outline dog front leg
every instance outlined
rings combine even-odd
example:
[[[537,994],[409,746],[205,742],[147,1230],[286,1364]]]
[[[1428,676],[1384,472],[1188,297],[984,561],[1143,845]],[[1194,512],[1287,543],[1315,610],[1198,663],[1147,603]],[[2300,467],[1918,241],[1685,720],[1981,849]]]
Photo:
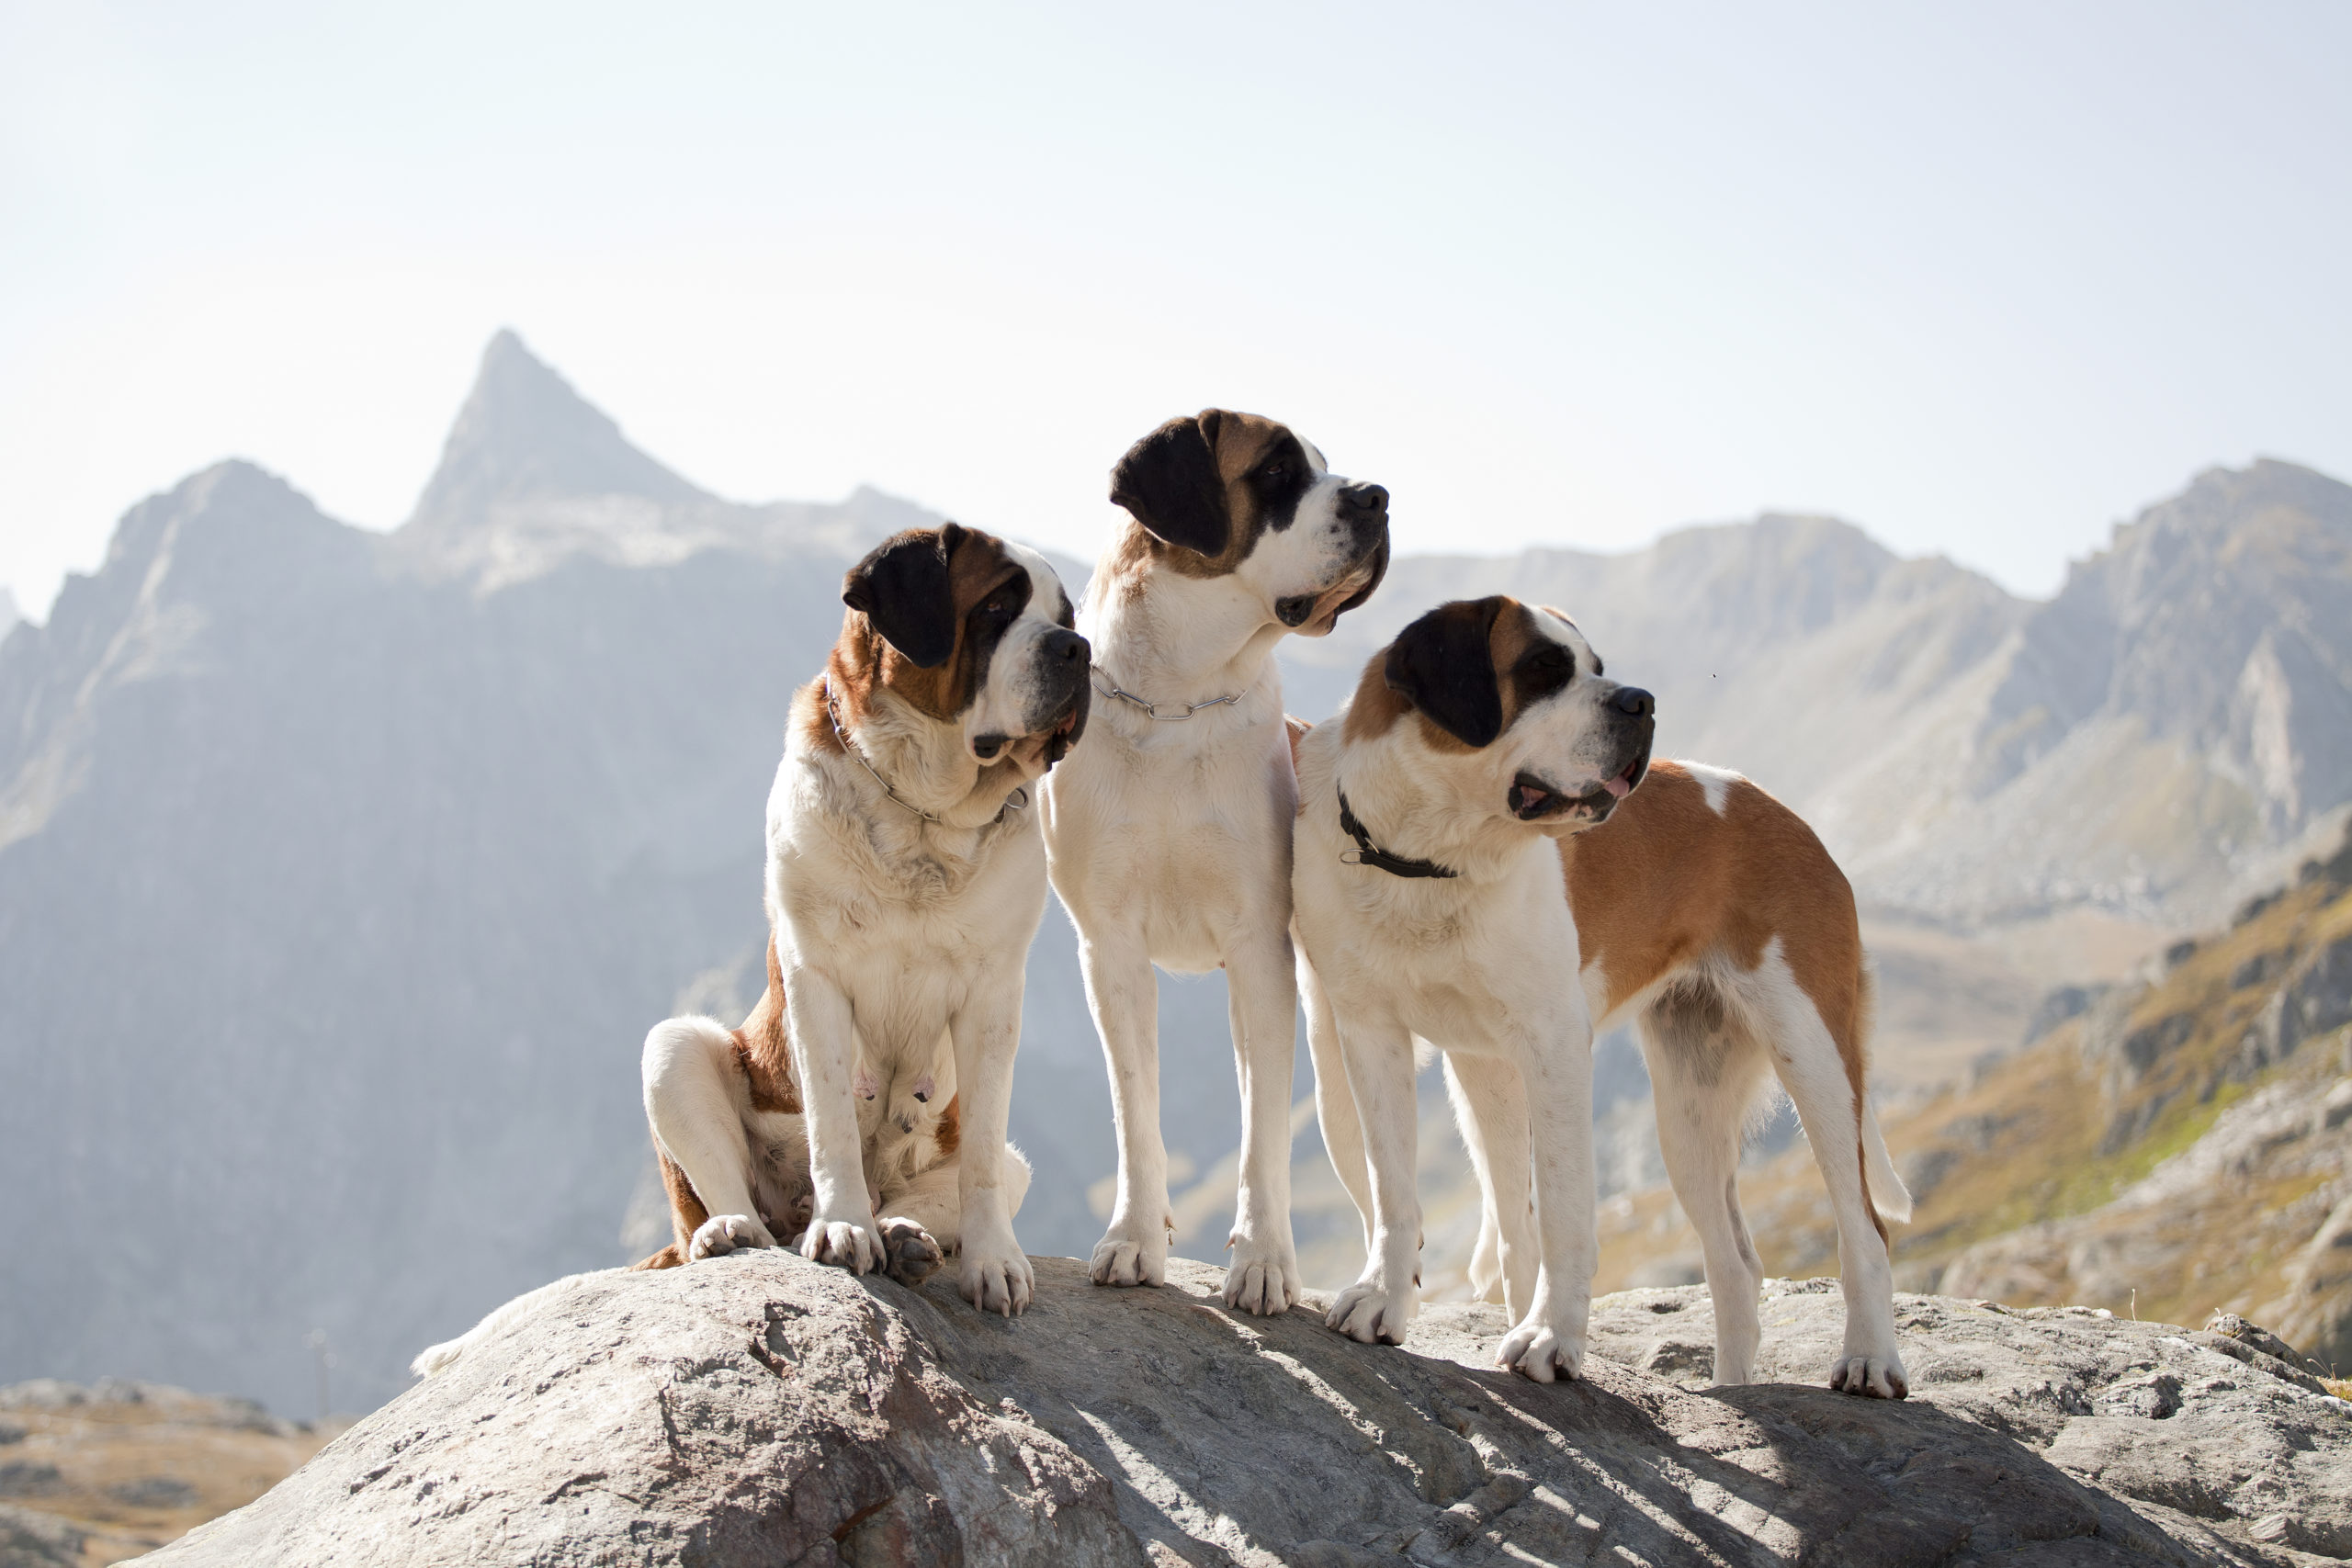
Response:
[[[803,1103],[813,1195],[812,1214],[799,1249],[814,1261],[838,1263],[860,1274],[882,1265],[884,1257],[863,1168],[861,1134],[852,1089],[857,1051],[853,1008],[844,991],[829,977],[812,969],[797,968],[787,976],[786,987],[789,1046]]]
[[[1081,940],[1081,963],[1090,1007],[1104,1049],[1112,1095],[1118,1160],[1116,1201],[1108,1229],[1093,1253],[1089,1272],[1096,1284],[1125,1286],[1162,1284],[1172,1218],[1167,1188],[1167,1158],[1159,1127],[1157,1036],[1157,979],[1141,944]]]
[[[1010,1213],[1018,1198],[1008,1190],[1006,1169],[1010,1094],[1018,1042],[1022,996],[1021,969],[1012,968],[1012,981],[999,991],[970,1000],[951,1023],[961,1111],[959,1292],[978,1310],[1012,1316],[1030,1304],[1034,1281],[1032,1266],[1015,1238]]]
[[[1591,1143],[1591,1027],[1579,996],[1566,1019],[1522,1042],[1516,1054],[1526,1093],[1528,1122],[1544,1134],[1532,1153],[1535,1224],[1540,1262],[1531,1309],[1498,1347],[1497,1362],[1540,1382],[1552,1382],[1559,1371],[1578,1378],[1585,1352],[1591,1282],[1597,1265],[1596,1179]]]
[[[1341,1014],[1339,1023],[1348,1082],[1361,1117],[1371,1169],[1374,1216],[1373,1245],[1360,1280],[1340,1293],[1327,1315],[1327,1325],[1363,1343],[1401,1344],[1418,1306],[1420,1214],[1417,1189],[1417,1140],[1411,1037],[1402,1025],[1391,1020],[1362,1021]]]
[[[1242,1095],[1243,1128],[1236,1219],[1228,1243],[1231,1258],[1223,1293],[1226,1303],[1260,1315],[1289,1311],[1304,1291],[1294,1242],[1290,1207],[1290,1105],[1294,1074],[1297,1004],[1293,953],[1288,935],[1278,929],[1238,943],[1227,959],[1230,1017]]]

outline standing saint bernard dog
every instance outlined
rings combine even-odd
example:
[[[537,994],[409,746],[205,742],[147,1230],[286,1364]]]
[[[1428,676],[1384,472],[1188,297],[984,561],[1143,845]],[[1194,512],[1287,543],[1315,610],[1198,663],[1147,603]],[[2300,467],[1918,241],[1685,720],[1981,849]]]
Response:
[[[1026,953],[1043,913],[1047,884],[1041,839],[1024,794],[1078,742],[1090,712],[1089,652],[1058,576],[1038,553],[953,524],[893,536],[846,574],[844,622],[821,677],[798,691],[767,810],[765,902],[771,926],[766,993],[740,1030],[704,1017],[666,1021],[649,1034],[643,1058],[645,1103],[673,1213],[674,1242],[636,1268],[662,1268],[795,1236],[803,1256],[918,1282],[956,1250],[959,1292],[978,1309],[1014,1314],[1030,1303],[1034,1274],[1011,1225],[1031,1173],[1005,1139]],[[413,1368],[433,1374],[576,1275],[506,1304],[461,1338],[426,1350]]]
[[[1358,1340],[1400,1342],[1417,1307],[1419,1213],[1415,1188],[1414,1036],[1440,1046],[1494,1235],[1483,1238],[1477,1271],[1500,1286],[1514,1323],[1497,1357],[1539,1381],[1580,1373],[1596,1252],[1590,1089],[1593,1027],[1636,1017],[1656,1094],[1661,1145],[1678,1198],[1701,1236],[1717,1325],[1716,1381],[1749,1382],[1758,1347],[1761,1268],[1737,1202],[1736,1168],[1744,1124],[1770,1066],[1794,1100],[1834,1202],[1848,1320],[1830,1386],[1878,1397],[1903,1397],[1883,1222],[1909,1214],[1865,1093],[1870,987],[1850,888],[1818,840],[1791,811],[1736,773],[1650,760],[1654,704],[1648,693],[1611,681],[1578,629],[1560,613],[1495,597],[1446,604],[1417,620],[1368,665],[1349,707],[1300,739],[1295,890],[1323,1131],[1335,1165],[1367,1221],[1367,1265],[1327,1318]]]
[[[1093,736],[1041,791],[1052,884],[1076,923],[1088,996],[1109,1070],[1119,1156],[1114,1212],[1090,1269],[1097,1284],[1161,1284],[1172,1223],[1159,1122],[1155,964],[1181,974],[1225,969],[1243,1107],[1243,1142],[1226,1302],[1257,1314],[1287,1311],[1303,1289],[1289,1220],[1289,1117],[1297,996],[1289,929],[1291,827],[1296,799],[1273,646],[1289,632],[1319,637],[1374,592],[1388,564],[1387,491],[1330,472],[1320,452],[1282,424],[1261,417],[1214,409],[1169,421],[1135,444],[1113,470],[1111,497],[1128,515],[1098,563],[1081,620],[1095,657]]]

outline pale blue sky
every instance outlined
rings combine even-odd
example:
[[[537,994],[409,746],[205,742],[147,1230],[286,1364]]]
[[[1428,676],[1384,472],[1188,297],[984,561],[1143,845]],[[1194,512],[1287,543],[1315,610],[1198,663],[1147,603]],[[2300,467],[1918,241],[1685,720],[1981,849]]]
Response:
[[[2352,6],[852,6],[712,0],[672,6],[0,3],[0,581],[39,615],[66,570],[89,570],[125,506],[223,455],[253,457],[352,522],[390,527],[408,513],[490,333],[510,323],[657,457],[739,499],[837,497],[860,481],[1091,557],[1106,521],[1104,473],[1125,444],[1165,414],[1223,402],[1293,420],[1349,471],[1390,484],[1403,548],[1630,547],[1675,525],[1781,508],[1836,512],[1907,553],[1939,551],[2039,593],[2113,524],[2208,465],[2276,454],[2351,477]]]

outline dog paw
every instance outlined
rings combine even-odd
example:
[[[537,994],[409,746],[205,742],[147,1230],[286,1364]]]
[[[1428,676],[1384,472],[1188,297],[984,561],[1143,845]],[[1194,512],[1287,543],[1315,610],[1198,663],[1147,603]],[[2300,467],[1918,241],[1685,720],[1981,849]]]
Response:
[[[890,1278],[908,1287],[918,1287],[940,1268],[945,1258],[937,1242],[917,1223],[903,1219],[886,1219],[880,1222],[887,1272]]]
[[[710,1216],[691,1236],[688,1250],[688,1261],[725,1256],[740,1249],[774,1247],[776,1244],[774,1236],[758,1219],[742,1213]]]
[[[1533,1313],[1508,1334],[1497,1348],[1496,1365],[1518,1371],[1538,1382],[1550,1382],[1562,1376],[1572,1381],[1580,1378],[1584,1351],[1583,1336],[1566,1333]]]
[[[1017,1249],[976,1248],[968,1236],[959,1257],[958,1293],[982,1313],[994,1313],[1008,1318],[1024,1311],[1032,1300],[1034,1275],[1028,1258]]]
[[[1341,1292],[1326,1315],[1326,1325],[1361,1343],[1402,1345],[1415,1310],[1417,1292],[1409,1287],[1400,1292],[1390,1292],[1375,1281],[1361,1280]]]
[[[1907,1377],[1897,1356],[1890,1351],[1879,1356],[1854,1354],[1843,1355],[1833,1368],[1828,1380],[1828,1388],[1863,1397],[1906,1399],[1908,1392]]]
[[[1125,1287],[1143,1285],[1159,1286],[1164,1283],[1168,1244],[1166,1227],[1141,1230],[1114,1224],[1094,1249],[1090,1266],[1090,1276],[1095,1284]]]
[[[1267,1315],[1286,1312],[1300,1300],[1303,1287],[1295,1254],[1242,1238],[1237,1235],[1232,1245],[1232,1257],[1223,1292],[1224,1303],[1253,1314]]]
[[[868,1219],[865,1224],[845,1219],[830,1219],[820,1213],[814,1215],[799,1243],[800,1254],[812,1260],[847,1268],[854,1273],[864,1274],[883,1266],[884,1249]]]

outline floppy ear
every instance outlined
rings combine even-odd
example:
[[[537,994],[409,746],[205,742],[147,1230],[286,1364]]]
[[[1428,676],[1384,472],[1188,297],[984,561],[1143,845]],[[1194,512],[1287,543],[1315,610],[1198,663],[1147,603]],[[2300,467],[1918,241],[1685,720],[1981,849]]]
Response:
[[[1434,609],[1408,626],[1390,647],[1384,669],[1385,682],[1445,731],[1473,748],[1491,744],[1502,729],[1501,694],[1488,639],[1505,600],[1492,596],[1481,601],[1455,601]]]
[[[1210,409],[1195,418],[1173,418],[1132,446],[1112,472],[1111,501],[1125,509],[1148,532],[1162,541],[1214,557],[1222,554],[1230,540],[1231,528],[1224,482],[1216,465],[1213,445],[1224,414]]]
[[[865,614],[872,626],[894,649],[918,667],[931,669],[944,664],[954,651],[957,622],[951,592],[949,562],[966,530],[952,522],[936,530],[907,530],[885,541],[845,575],[842,601],[851,608]]]

